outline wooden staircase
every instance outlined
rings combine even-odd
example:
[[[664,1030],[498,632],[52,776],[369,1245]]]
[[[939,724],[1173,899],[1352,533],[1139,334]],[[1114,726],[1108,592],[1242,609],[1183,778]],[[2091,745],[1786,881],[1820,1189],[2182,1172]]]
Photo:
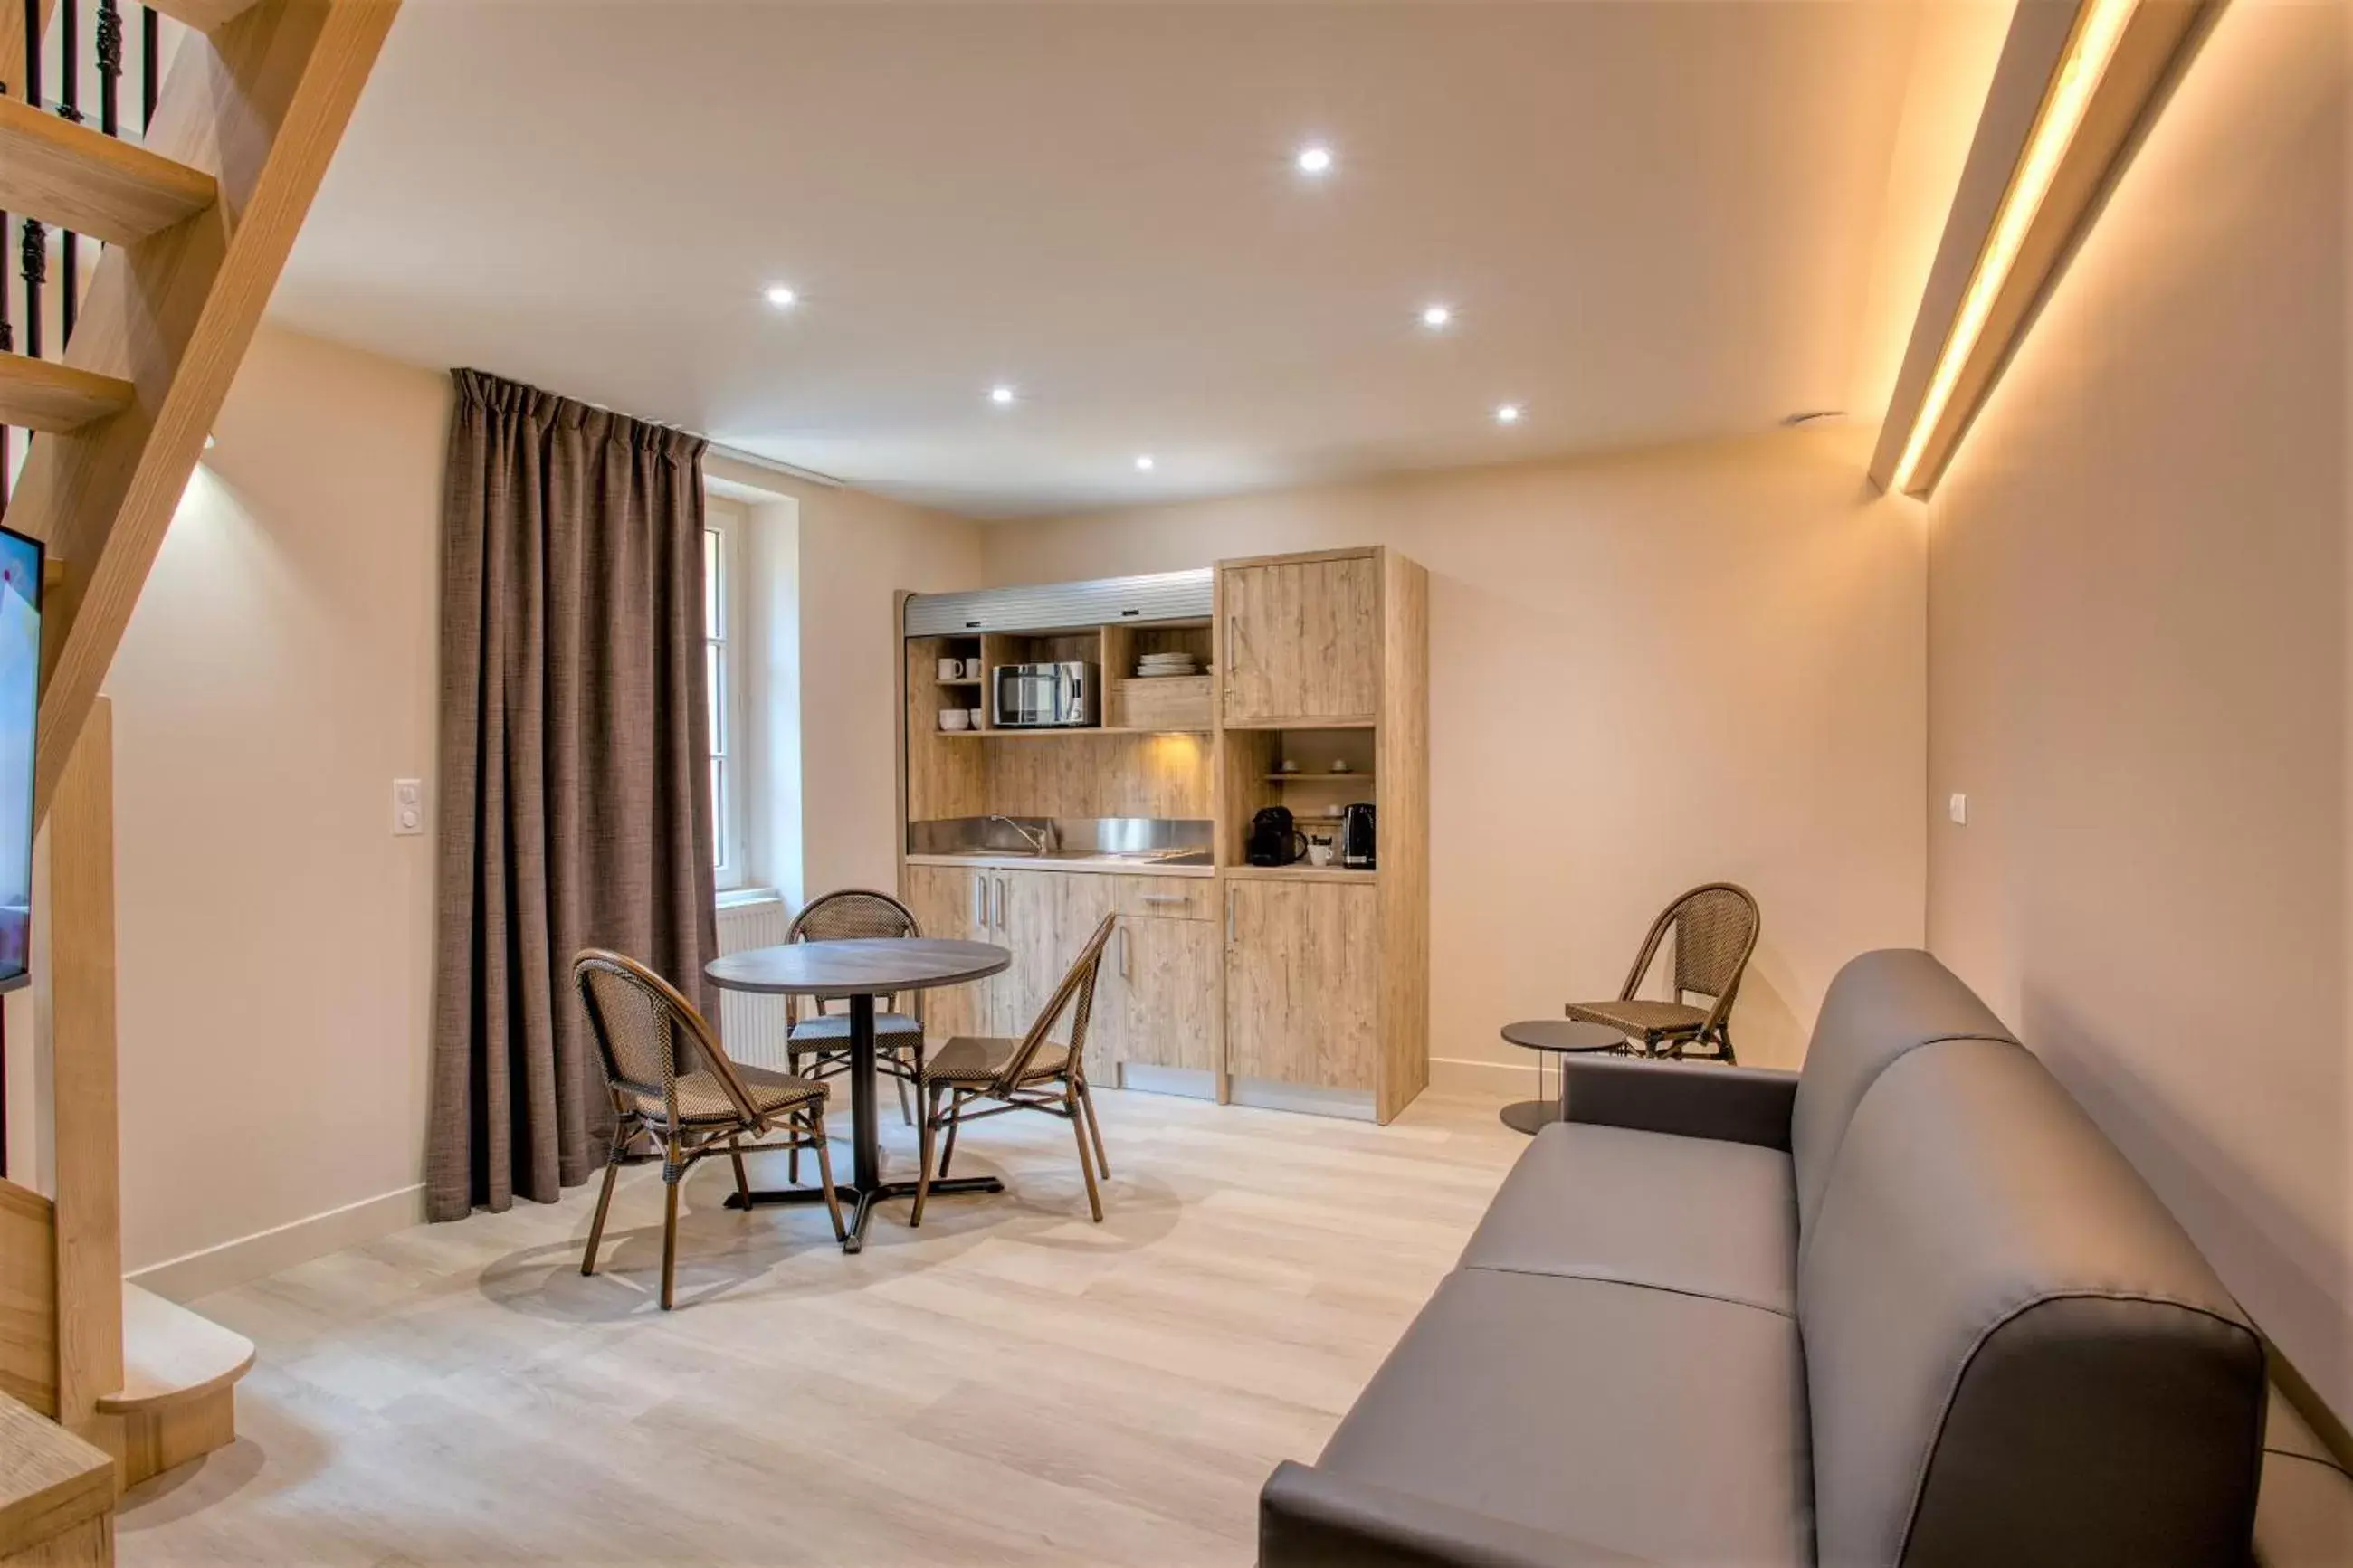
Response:
[[[19,83],[25,7],[1,0],[0,208],[105,242],[61,361],[0,353],[0,424],[34,432],[5,521],[47,546],[34,815],[49,831],[48,963],[34,980],[51,1045],[55,1197],[0,1179],[0,1390],[113,1458],[116,1488],[233,1438],[233,1384],[251,1360],[251,1345],[175,1306],[121,1285],[115,1079],[111,737],[100,688],[163,538],[396,12],[398,0],[167,0],[154,8],[197,31],[177,51],[142,147],[25,102]],[[78,1451],[58,1468],[0,1466],[0,1565],[111,1561],[111,1536],[72,1510],[47,1510],[25,1488],[56,1487]],[[45,1542],[25,1532],[70,1513],[74,1534]]]

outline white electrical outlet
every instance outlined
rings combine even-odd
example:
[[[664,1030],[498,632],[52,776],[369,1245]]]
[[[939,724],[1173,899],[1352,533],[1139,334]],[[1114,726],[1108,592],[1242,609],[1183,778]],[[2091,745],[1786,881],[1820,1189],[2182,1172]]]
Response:
[[[1953,823],[1965,826],[1968,822],[1968,804],[1967,794],[1955,792],[1948,796],[1948,816]]]
[[[423,783],[418,779],[396,779],[393,783],[393,832],[395,836],[417,836],[424,833]]]

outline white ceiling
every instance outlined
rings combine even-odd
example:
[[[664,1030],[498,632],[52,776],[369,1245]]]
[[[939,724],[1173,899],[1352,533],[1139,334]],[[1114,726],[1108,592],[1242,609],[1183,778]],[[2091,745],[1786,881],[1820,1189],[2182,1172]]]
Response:
[[[290,325],[423,363],[487,368],[882,490],[982,516],[1009,516],[1754,429],[1848,399],[1912,46],[1910,10],[1892,0],[1620,0],[1543,4],[808,4],[667,0],[408,0],[280,284],[272,314]],[[1294,173],[1293,149],[1326,139],[1338,166],[1320,184]],[[1432,336],[1416,316],[1433,299],[1456,306],[1457,327]],[[789,281],[804,303],[778,313],[760,299],[769,280]],[[1505,399],[1526,405],[1522,425],[1499,428],[1490,411]],[[1022,389],[1009,411],[987,401],[996,381]]]

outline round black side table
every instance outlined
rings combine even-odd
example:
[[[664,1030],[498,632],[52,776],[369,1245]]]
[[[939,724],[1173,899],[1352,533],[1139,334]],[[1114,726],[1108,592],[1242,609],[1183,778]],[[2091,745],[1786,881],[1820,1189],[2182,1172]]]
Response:
[[[1538,1088],[1542,1092],[1546,1060],[1568,1054],[1625,1053],[1629,1048],[1628,1037],[1617,1030],[1597,1024],[1546,1019],[1517,1022],[1505,1026],[1501,1032],[1504,1040],[1537,1052]],[[1500,1119],[1514,1130],[1533,1135],[1545,1125],[1563,1120],[1567,1081],[1562,1077],[1559,1089],[1550,1097],[1514,1102],[1502,1109]]]

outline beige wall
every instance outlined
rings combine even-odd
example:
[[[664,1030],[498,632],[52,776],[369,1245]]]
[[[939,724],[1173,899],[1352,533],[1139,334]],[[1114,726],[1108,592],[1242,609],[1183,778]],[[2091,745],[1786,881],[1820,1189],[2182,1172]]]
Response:
[[[2246,1306],[2345,1416],[2353,1410],[2353,1226],[2348,1226],[2347,749],[2346,36],[2340,6],[2250,3],[2231,6],[1962,448],[1931,507],[1930,942],[2053,1065],[2187,1223]],[[1944,819],[1951,791],[1969,794],[1967,826]]]
[[[998,584],[1192,566],[1223,556],[1360,543],[1395,545],[1431,572],[1432,1057],[1451,1063],[1509,1063],[1514,1076],[1441,1065],[1439,1080],[1524,1088],[1529,1059],[1495,1037],[1509,1019],[1555,1015],[1570,996],[1613,995],[1647,922],[1683,887],[1720,877],[1748,885],[1764,907],[1764,937],[1734,1022],[1745,1061],[1796,1062],[1824,985],[1844,958],[1870,947],[1922,939],[1923,547],[1915,506],[1868,499],[1860,479],[1868,431],[1787,432],[1589,461],[1461,471],[987,530],[987,576]]]
[[[125,1266],[134,1269],[370,1200],[383,1201],[349,1217],[364,1230],[415,1215],[424,1121],[433,837],[392,836],[391,780],[433,777],[439,481],[448,399],[445,376],[268,329],[256,341],[166,540],[107,683],[116,704],[120,1026]]]

